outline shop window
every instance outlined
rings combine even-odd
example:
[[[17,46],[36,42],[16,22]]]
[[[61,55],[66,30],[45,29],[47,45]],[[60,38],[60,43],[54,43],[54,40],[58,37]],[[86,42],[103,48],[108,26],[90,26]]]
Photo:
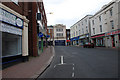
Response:
[[[21,36],[7,33],[5,33],[3,31],[2,36],[2,56],[4,57],[11,56],[18,55],[22,54],[22,37]]]

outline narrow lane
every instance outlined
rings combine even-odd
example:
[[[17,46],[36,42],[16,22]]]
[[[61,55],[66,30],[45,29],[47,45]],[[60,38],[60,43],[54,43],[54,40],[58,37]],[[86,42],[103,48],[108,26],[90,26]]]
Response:
[[[118,52],[117,50],[113,50],[101,48],[88,48],[72,47],[68,47],[59,46],[55,47],[55,56],[52,63],[51,62],[51,66],[38,78],[115,78],[119,75],[117,74],[118,72]]]

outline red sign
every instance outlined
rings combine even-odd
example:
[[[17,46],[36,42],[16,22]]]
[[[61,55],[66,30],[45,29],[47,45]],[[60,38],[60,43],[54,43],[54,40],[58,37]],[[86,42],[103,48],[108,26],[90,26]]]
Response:
[[[102,35],[97,35],[90,38],[93,38],[102,37],[106,35],[104,34],[100,34]]]
[[[70,40],[66,40],[66,42],[70,42]]]
[[[119,34],[120,32],[120,30],[116,30],[118,31],[115,31],[107,33],[107,35],[112,35]]]

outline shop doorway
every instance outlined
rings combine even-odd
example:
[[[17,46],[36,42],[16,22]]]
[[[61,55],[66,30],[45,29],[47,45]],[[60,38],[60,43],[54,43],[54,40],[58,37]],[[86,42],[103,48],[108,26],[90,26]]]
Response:
[[[111,36],[112,40],[112,46],[114,49],[115,45],[115,42],[114,35]]]

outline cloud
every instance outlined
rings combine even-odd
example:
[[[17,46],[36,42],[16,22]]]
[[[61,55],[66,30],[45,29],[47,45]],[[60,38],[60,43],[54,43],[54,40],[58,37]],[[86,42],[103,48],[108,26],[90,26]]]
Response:
[[[62,23],[68,27],[66,28],[68,28],[74,24],[76,22],[85,16],[89,14],[95,14],[95,12],[97,12],[102,6],[111,1],[112,0],[44,0],[45,7],[46,13],[53,12],[53,14],[52,15],[48,14],[47,13],[48,25],[52,25],[60,23]]]

